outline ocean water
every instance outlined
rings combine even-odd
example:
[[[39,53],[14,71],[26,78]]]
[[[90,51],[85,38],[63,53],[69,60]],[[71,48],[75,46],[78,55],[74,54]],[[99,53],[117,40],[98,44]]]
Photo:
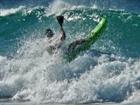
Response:
[[[0,3],[0,105],[29,105],[33,104],[38,105],[61,105],[74,104],[81,105],[79,104],[100,105],[139,105],[140,91],[140,19],[140,2],[137,0],[132,1],[126,0],[119,0],[114,2],[113,0],[68,0],[39,0],[41,1],[33,0],[20,0],[22,1],[14,0],[2,0]],[[67,63],[60,48],[55,55],[49,55],[46,49],[47,45],[45,33],[45,29],[50,27],[55,33],[55,35],[59,35],[59,25],[56,20],[56,15],[62,15],[65,17],[64,26],[66,34],[66,38],[64,46],[66,46],[77,39],[86,37],[96,25],[97,17],[106,16],[108,22],[107,27],[100,38],[91,47],[88,51],[83,52],[72,61]]]

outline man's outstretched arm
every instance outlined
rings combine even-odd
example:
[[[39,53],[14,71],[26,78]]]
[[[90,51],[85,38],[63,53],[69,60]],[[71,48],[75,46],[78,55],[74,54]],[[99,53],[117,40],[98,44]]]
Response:
[[[64,32],[63,25],[60,30],[61,32],[61,41],[64,41],[66,37],[65,30]]]

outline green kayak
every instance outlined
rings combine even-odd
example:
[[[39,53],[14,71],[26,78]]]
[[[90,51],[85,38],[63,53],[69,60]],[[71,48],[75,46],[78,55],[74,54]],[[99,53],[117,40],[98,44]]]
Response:
[[[88,50],[91,46],[91,45],[97,41],[98,38],[99,40],[99,38],[106,27],[107,23],[107,19],[104,17],[102,17],[99,22],[96,26],[87,37],[83,39],[77,40],[73,42],[69,45],[68,52],[66,55],[66,59],[70,62],[71,61],[75,58],[76,58],[76,57],[80,52]]]

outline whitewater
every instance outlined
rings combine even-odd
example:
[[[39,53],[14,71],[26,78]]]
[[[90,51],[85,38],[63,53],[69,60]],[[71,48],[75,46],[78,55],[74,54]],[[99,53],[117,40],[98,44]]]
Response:
[[[33,6],[25,5],[28,1],[24,0],[25,3],[20,4],[16,1],[18,5],[11,7],[5,6],[4,1],[0,5],[0,52],[0,104],[6,105],[31,104],[43,105],[46,104],[87,104],[92,105],[96,104],[107,105],[139,105],[140,91],[140,50],[139,48],[140,44],[139,39],[140,41],[140,13],[136,6],[132,9],[133,5],[126,2],[121,2],[122,6],[117,3],[109,2],[102,0],[86,1],[82,0],[80,5],[78,2],[56,0],[52,1],[46,0],[47,4],[45,6],[43,1],[38,2]],[[56,16],[63,15],[65,19],[64,22],[64,28],[66,32],[66,39],[64,45],[65,46],[77,39],[86,37],[95,26],[98,20],[97,17],[105,16],[108,22],[107,27],[99,39],[92,45],[90,49],[79,54],[73,61],[69,62],[63,57],[63,52],[60,48],[55,54],[51,55],[47,52],[47,42],[45,34],[45,29],[50,27],[54,31],[56,35],[59,35],[59,25],[56,20]],[[11,3],[9,0],[5,3]]]

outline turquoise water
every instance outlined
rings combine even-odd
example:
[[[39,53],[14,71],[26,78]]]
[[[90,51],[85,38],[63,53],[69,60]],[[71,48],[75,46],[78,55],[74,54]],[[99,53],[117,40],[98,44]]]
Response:
[[[129,2],[127,6],[125,6],[122,11],[121,5],[116,6],[121,9],[112,9],[109,5],[105,5],[104,9],[98,6],[101,3],[91,2],[89,7],[87,2],[81,1],[82,5],[76,4],[79,2],[74,2],[71,5],[71,1],[67,2],[57,0],[51,3],[47,1],[46,5],[41,6],[36,4],[33,6],[19,5],[12,8],[10,4],[8,9],[5,3],[1,4],[0,15],[0,79],[0,98],[10,99],[10,103],[16,104],[17,101],[21,102],[25,101],[41,103],[48,103],[71,104],[75,103],[77,104],[86,103],[90,104],[95,103],[101,103],[105,105],[107,101],[112,104],[114,103],[127,104],[134,104],[139,103],[140,91],[139,93],[140,85],[140,63],[139,59],[140,55],[140,38],[139,34],[140,28],[140,15],[136,7],[132,9],[128,8],[130,4]],[[65,17],[64,28],[67,36],[64,45],[65,46],[77,39],[86,37],[96,25],[97,17],[106,16],[108,21],[107,27],[100,38],[96,43],[94,43],[88,51],[83,52],[72,61],[70,62],[65,61],[61,49],[59,49],[55,55],[49,55],[46,49],[47,45],[45,33],[45,29],[49,27],[52,28],[56,35],[59,35],[59,25],[56,20],[56,16],[60,14]],[[8,102],[3,104],[9,104],[9,100]],[[98,4],[96,5],[91,5],[92,4]]]

